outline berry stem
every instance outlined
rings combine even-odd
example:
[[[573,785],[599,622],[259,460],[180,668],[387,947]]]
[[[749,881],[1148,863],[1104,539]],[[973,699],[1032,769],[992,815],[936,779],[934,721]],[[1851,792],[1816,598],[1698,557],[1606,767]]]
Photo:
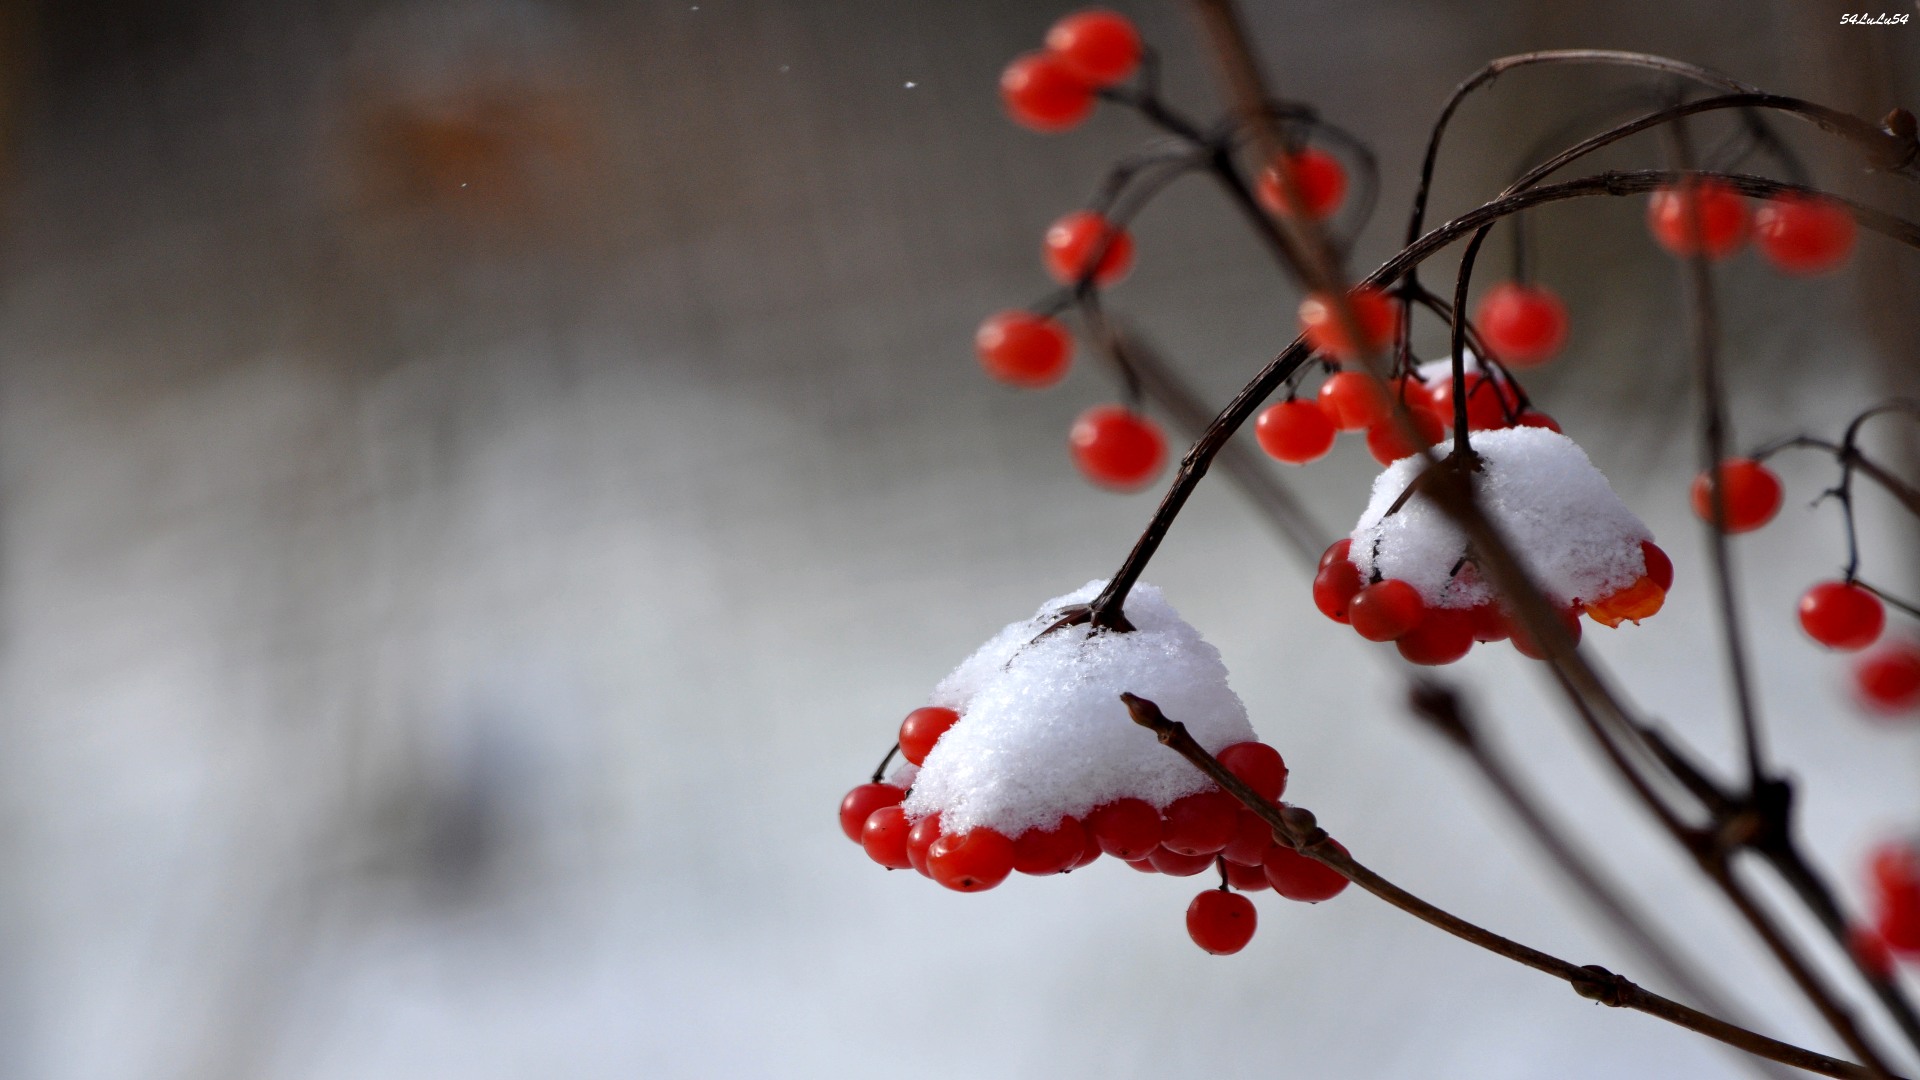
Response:
[[[1459,917],[1390,882],[1337,846],[1306,809],[1277,805],[1261,797],[1197,743],[1182,724],[1167,718],[1154,702],[1131,694],[1121,696],[1135,722],[1154,731],[1160,741],[1188,760],[1270,826],[1280,842],[1334,870],[1385,902],[1470,944],[1565,981],[1582,996],[1606,1005],[1642,1012],[1715,1039],[1755,1055],[1825,1076],[1855,1080],[1866,1077],[1890,1077],[1884,1069],[1874,1070],[1773,1039],[1648,991],[1622,976],[1595,965],[1578,965],[1498,934]]]
[[[871,783],[883,783],[887,767],[900,749],[900,745],[896,742],[883,757],[871,776]]]

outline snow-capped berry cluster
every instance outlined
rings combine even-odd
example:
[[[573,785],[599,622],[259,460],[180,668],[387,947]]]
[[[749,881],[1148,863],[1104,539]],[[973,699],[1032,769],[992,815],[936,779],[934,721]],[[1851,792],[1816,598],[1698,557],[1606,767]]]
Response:
[[[1657,613],[1672,582],[1672,565],[1643,524],[1621,503],[1604,477],[1570,438],[1543,428],[1514,428],[1473,433],[1469,440],[1479,464],[1472,476],[1478,501],[1494,525],[1507,537],[1531,579],[1563,614],[1569,632],[1578,640],[1581,613],[1610,627]],[[1387,469],[1376,479],[1370,504],[1350,537],[1337,542],[1323,555],[1313,586],[1313,600],[1321,612],[1373,641],[1394,641],[1405,658],[1420,664],[1446,664],[1463,658],[1475,643],[1511,639],[1521,652],[1539,659],[1544,651],[1514,624],[1474,562],[1463,531],[1423,492],[1409,490],[1426,467],[1424,458],[1408,458]]]
[[[1032,875],[1065,874],[1108,854],[1146,871],[1185,877],[1218,866],[1234,889],[1273,888],[1293,900],[1320,901],[1340,892],[1346,879],[1277,842],[1266,824],[1132,720],[1119,696],[1124,690],[1149,697],[1182,722],[1198,742],[1264,798],[1276,801],[1286,788],[1287,769],[1280,753],[1256,739],[1216,652],[1148,584],[1135,585],[1126,610],[1133,631],[1096,630],[1087,624],[1056,626],[1062,612],[1091,600],[1105,584],[1099,581],[1045,604],[1033,618],[1008,625],[937,685],[931,705],[912,711],[901,725],[898,748],[908,763],[887,782],[861,785],[847,795],[841,806],[841,828],[884,867],[916,870],[957,892],[990,890],[1016,871]],[[1201,898],[1189,914],[1190,933],[1209,952],[1236,952],[1253,927],[1252,915],[1233,902]]]

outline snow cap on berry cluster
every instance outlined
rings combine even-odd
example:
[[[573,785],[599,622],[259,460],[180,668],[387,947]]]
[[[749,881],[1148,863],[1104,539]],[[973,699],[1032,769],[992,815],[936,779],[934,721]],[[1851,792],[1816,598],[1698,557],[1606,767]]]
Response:
[[[1545,428],[1520,427],[1472,432],[1469,443],[1480,456],[1483,468],[1472,477],[1480,504],[1540,589],[1559,604],[1598,600],[1632,584],[1646,569],[1641,543],[1652,538],[1646,527],[1616,496],[1605,477],[1570,438]],[[1494,600],[1493,589],[1463,558],[1467,552],[1466,535],[1425,493],[1417,493],[1390,516],[1388,511],[1425,467],[1425,459],[1415,455],[1391,465],[1375,479],[1370,503],[1352,534],[1351,558],[1366,581],[1375,574],[1411,584],[1430,607],[1466,608]]]
[[[1452,362],[1450,356],[1419,364],[1414,369],[1414,375],[1422,384],[1432,388],[1452,378]],[[1470,349],[1463,349],[1463,372],[1470,375],[1483,373],[1481,364],[1476,354]],[[1508,381],[1504,373],[1496,367],[1486,372],[1497,384],[1505,385]]]
[[[939,811],[945,834],[986,826],[1013,837],[1032,828],[1053,828],[1063,816],[1082,817],[1095,807],[1123,797],[1140,798],[1158,807],[1211,786],[1211,780],[1132,721],[1119,696],[1124,690],[1155,701],[1211,752],[1255,738],[1242,702],[1228,686],[1226,670],[1217,651],[1167,604],[1158,588],[1142,583],[1131,589],[1124,610],[1134,632],[1096,631],[1086,624],[1059,629],[1035,640],[1067,607],[1088,603],[1106,584],[1098,580],[1043,605],[1033,618],[1008,625],[936,686],[931,703],[959,710],[961,718],[926,755],[904,809],[914,821]]]

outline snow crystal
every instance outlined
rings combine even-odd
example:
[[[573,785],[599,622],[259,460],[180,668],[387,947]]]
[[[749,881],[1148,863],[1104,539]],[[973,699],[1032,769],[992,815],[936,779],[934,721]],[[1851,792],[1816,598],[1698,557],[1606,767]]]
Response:
[[[904,808],[914,821],[939,811],[944,832],[953,833],[984,825],[1014,837],[1032,827],[1050,828],[1064,816],[1081,817],[1095,807],[1122,797],[1138,797],[1158,807],[1211,785],[1205,776],[1132,720],[1118,695],[1125,690],[1155,701],[1211,752],[1255,737],[1241,701],[1227,685],[1227,674],[1218,652],[1169,606],[1157,588],[1143,583],[1132,588],[1124,610],[1135,632],[1094,631],[1086,625],[1064,628],[1033,641],[1066,607],[1089,602],[1106,583],[1098,581],[1045,603],[1033,618],[1007,626],[937,685],[931,703],[957,709],[963,715],[928,753]]]
[[[1450,379],[1452,374],[1452,365],[1450,356],[1419,364],[1414,369],[1415,377],[1424,384],[1430,387]],[[1470,349],[1464,349],[1463,354],[1463,369],[1466,374],[1476,374],[1481,372],[1481,366],[1476,354]],[[1497,382],[1503,383],[1507,380],[1499,369],[1493,369],[1490,376]]]
[[[1640,542],[1652,539],[1649,531],[1617,497],[1604,476],[1570,438],[1546,429],[1524,427],[1474,432],[1469,439],[1484,467],[1473,478],[1480,504],[1511,545],[1538,587],[1561,604],[1598,600],[1632,583],[1646,571]],[[1370,503],[1352,534],[1351,558],[1366,580],[1375,573],[1412,584],[1431,607],[1468,608],[1494,599],[1491,587],[1463,559],[1466,553],[1465,535],[1429,498],[1417,493],[1390,517],[1386,513],[1426,464],[1418,455],[1394,463],[1376,478]]]

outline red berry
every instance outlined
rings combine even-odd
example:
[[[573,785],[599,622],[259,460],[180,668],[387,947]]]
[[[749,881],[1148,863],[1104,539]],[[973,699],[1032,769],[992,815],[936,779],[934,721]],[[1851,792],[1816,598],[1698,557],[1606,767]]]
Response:
[[[1344,360],[1353,360],[1365,353],[1380,350],[1392,340],[1398,326],[1399,310],[1396,304],[1377,289],[1362,285],[1348,295],[1349,306],[1362,334],[1362,343],[1356,346],[1348,336],[1331,299],[1322,293],[1313,293],[1303,300],[1299,309],[1300,321],[1309,344],[1319,352]]]
[[[1322,385],[1318,395],[1319,404],[1340,431],[1355,431],[1368,429],[1385,420],[1391,412],[1392,402],[1367,375],[1356,371],[1341,371],[1330,375]]]
[[[1284,791],[1288,775],[1288,770],[1280,753],[1269,745],[1255,741],[1232,744],[1222,749],[1215,757],[1225,768],[1268,801],[1278,800]]]
[[[1261,891],[1270,888],[1263,866],[1257,862],[1242,865],[1230,860],[1225,863],[1225,873],[1228,883],[1233,889],[1245,892]]]
[[[1001,833],[987,828],[975,828],[963,834],[942,836],[929,847],[928,860],[929,875],[937,882],[955,891],[976,892],[992,888],[1002,882],[1011,872],[1013,864],[1013,843]]]
[[[913,710],[907,716],[900,727],[898,739],[901,755],[915,766],[922,765],[926,756],[940,737],[959,720],[958,712],[948,708],[930,706]]]
[[[1125,81],[1138,66],[1142,53],[1142,44],[1138,32],[1129,20],[1114,12],[1098,9],[1089,9],[1066,16],[1054,24],[1045,37],[1046,47],[1072,72],[1087,83],[1102,87]]]
[[[1169,804],[1162,813],[1163,825],[1161,845],[1170,851],[1183,855],[1211,855],[1223,849],[1234,837],[1240,803],[1222,791],[1210,790],[1181,797]]]
[[[1495,603],[1484,603],[1467,610],[1467,614],[1473,630],[1474,639],[1479,642],[1495,642],[1507,639],[1510,635],[1510,629],[1505,615]]]
[[[1286,215],[1291,212],[1279,172],[1284,168],[1288,180],[1299,197],[1307,219],[1322,220],[1334,214],[1343,201],[1347,186],[1346,172],[1338,159],[1324,151],[1310,147],[1293,154],[1283,154],[1263,170],[1257,182],[1257,197],[1269,211],[1277,215]]]
[[[1418,406],[1409,400],[1408,413],[1422,440],[1421,445],[1409,444],[1396,424],[1390,421],[1383,421],[1368,429],[1366,441],[1369,452],[1379,463],[1385,466],[1413,455],[1439,442],[1445,436],[1445,422],[1431,410],[1431,404]]]
[[[1049,133],[1067,130],[1084,120],[1095,104],[1094,88],[1076,74],[1060,56],[1049,52],[1032,52],[1016,58],[1003,71],[999,82],[1003,103],[1014,120],[1033,130]]]
[[[1129,861],[1145,858],[1160,842],[1162,834],[1161,814],[1150,804],[1138,798],[1122,798],[1095,808],[1088,814],[1085,825],[1104,853]]]
[[[1704,471],[1694,479],[1690,492],[1692,508],[1701,520],[1711,523],[1714,519],[1712,499],[1718,476],[1718,486],[1723,493],[1725,516],[1725,531],[1730,534],[1750,532],[1764,525],[1774,517],[1782,503],[1782,486],[1777,476],[1763,465],[1748,458],[1730,458],[1710,472]]]
[[[1119,405],[1101,405],[1087,410],[1078,417],[1070,431],[1069,450],[1074,462],[1083,474],[1095,483],[1119,491],[1135,490],[1150,482],[1159,472],[1165,457],[1165,439],[1154,422]]]
[[[907,856],[913,868],[925,876],[931,876],[927,864],[929,848],[941,835],[940,815],[936,812],[914,823],[908,834],[907,843]]]
[[[1063,216],[1051,225],[1045,235],[1043,252],[1044,262],[1050,274],[1062,284],[1073,285],[1090,274],[1094,283],[1103,287],[1116,283],[1129,273],[1133,257],[1133,242],[1126,230],[1110,226],[1104,217],[1091,211],[1081,210]]]
[[[876,862],[890,869],[907,869],[913,866],[907,851],[908,835],[911,827],[906,819],[904,811],[898,804],[876,809],[867,819],[863,829],[861,843],[867,854]]]
[[[1413,628],[1395,639],[1398,650],[1405,659],[1416,664],[1435,666],[1453,663],[1465,657],[1475,642],[1474,622],[1466,609],[1434,608]]]
[[[1536,660],[1547,660],[1549,655],[1545,648],[1532,637],[1516,617],[1509,616],[1507,620],[1513,645],[1522,654]],[[1564,630],[1576,647],[1581,638],[1582,632],[1578,609],[1555,609]]]
[[[1394,640],[1416,627],[1427,614],[1427,609],[1417,590],[1406,582],[1395,579],[1388,579],[1365,586],[1354,598],[1348,608],[1349,622],[1363,638],[1379,642]]]
[[[1883,895],[1907,891],[1920,891],[1920,852],[1911,843],[1897,840],[1880,843],[1874,848],[1869,859],[1870,876],[1875,889]]]
[[[1209,954],[1226,955],[1237,953],[1250,942],[1257,926],[1257,914],[1253,903],[1245,897],[1236,893],[1216,889],[1203,892],[1194,899],[1187,910],[1187,926],[1191,939]]]
[[[1103,850],[1090,828],[1083,824],[1082,831],[1084,837],[1085,847],[1079,858],[1069,870],[1077,870],[1094,863],[1102,856]]]
[[[1535,366],[1552,358],[1563,347],[1568,331],[1568,317],[1564,305],[1554,293],[1543,287],[1505,281],[1489,290],[1482,298],[1477,308],[1474,320],[1494,357],[1510,366],[1522,368]]]
[[[1561,434],[1562,428],[1550,415],[1532,410],[1522,411],[1515,422],[1515,426],[1524,427],[1542,428]]]
[[[1352,599],[1364,585],[1358,568],[1343,559],[1323,567],[1317,573],[1312,586],[1312,594],[1316,607],[1331,619],[1343,624],[1348,622],[1348,610]]]
[[[1323,553],[1318,562],[1318,568],[1323,569],[1337,562],[1347,561],[1351,550],[1352,542],[1350,538],[1342,538],[1331,544]]]
[[[1854,671],[1856,693],[1864,704],[1875,711],[1890,713],[1906,711],[1920,705],[1920,647],[1901,641],[1860,660]]]
[[[1080,822],[1070,816],[1064,818],[1050,830],[1030,829],[1013,840],[1013,870],[1030,875],[1048,875],[1066,872],[1078,865],[1087,848],[1088,836]]]
[[[860,844],[866,821],[873,812],[883,807],[900,803],[906,797],[906,790],[893,785],[882,783],[867,783],[854,788],[843,799],[839,813],[841,827],[850,840]]]
[[[1042,388],[1056,383],[1065,375],[1071,360],[1072,338],[1058,321],[1021,310],[1010,310],[995,314],[983,322],[976,333],[976,351],[981,364],[994,379],[1013,385],[1028,388]]]
[[[1146,861],[1159,873],[1174,877],[1184,877],[1196,875],[1213,867],[1216,859],[1216,853],[1189,854],[1178,852],[1163,845],[1150,853]]]
[[[1268,406],[1256,418],[1255,435],[1260,446],[1271,456],[1280,461],[1291,464],[1305,464],[1325,456],[1333,447],[1337,434],[1335,426],[1324,410],[1313,400],[1291,400]]]
[[[1469,372],[1464,379],[1467,390],[1468,427],[1470,431],[1501,429],[1509,425],[1509,415],[1517,415],[1519,410],[1517,395],[1509,385]],[[1431,393],[1432,411],[1450,427],[1456,420],[1453,380],[1449,377],[1438,380]]]
[[[1877,640],[1885,624],[1885,610],[1878,597],[1858,585],[1841,581],[1826,581],[1812,586],[1802,597],[1798,606],[1799,619],[1804,631],[1816,641],[1832,649],[1850,651],[1862,649]]]
[[[1876,929],[1885,943],[1903,954],[1920,953],[1920,890],[1909,890],[1883,895],[1880,917]]]
[[[1143,857],[1138,859],[1126,861],[1126,865],[1133,869],[1146,874],[1158,874],[1159,870],[1154,865],[1150,857]]]
[[[1348,879],[1328,866],[1277,843],[1265,854],[1263,865],[1269,882],[1278,894],[1289,899],[1305,902],[1320,902],[1336,896],[1348,886]],[[1345,848],[1333,840],[1332,844],[1344,854]]]
[[[1829,200],[1788,193],[1766,200],[1755,214],[1754,229],[1756,243],[1765,257],[1781,270],[1796,275],[1817,275],[1837,269],[1846,262],[1853,248],[1857,232],[1854,217],[1844,207]]]
[[[1662,187],[1653,192],[1648,205],[1648,223],[1657,241],[1671,253],[1685,256],[1701,250],[1707,257],[1717,259],[1730,254],[1738,248],[1746,236],[1748,212],[1746,201],[1737,191],[1716,180],[1700,179],[1687,182],[1684,188]]]
[[[1219,854],[1231,865],[1259,866],[1267,848],[1275,844],[1271,827],[1251,811],[1242,807],[1236,819],[1235,836]]]
[[[1642,541],[1641,548],[1645,564],[1645,575],[1664,591],[1670,591],[1673,583],[1673,566],[1665,552],[1650,541]]]

